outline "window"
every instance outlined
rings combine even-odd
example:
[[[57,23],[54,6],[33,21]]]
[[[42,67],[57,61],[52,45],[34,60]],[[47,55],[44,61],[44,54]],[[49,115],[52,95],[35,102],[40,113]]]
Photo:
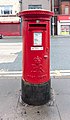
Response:
[[[0,6],[0,14],[3,15],[8,14],[12,14],[12,10],[13,6],[11,5],[2,5],[4,6]]]
[[[61,25],[61,34],[64,35],[69,35],[69,25]]]
[[[42,9],[42,5],[28,5],[28,9]]]
[[[69,7],[67,6],[65,6],[65,14],[69,14]]]

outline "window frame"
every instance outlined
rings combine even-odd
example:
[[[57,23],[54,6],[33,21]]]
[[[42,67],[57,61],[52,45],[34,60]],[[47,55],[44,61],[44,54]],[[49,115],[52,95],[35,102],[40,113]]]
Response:
[[[12,15],[13,13],[13,5],[0,5],[0,15]]]
[[[39,5],[28,5],[28,9],[42,9],[42,5],[41,4]]]

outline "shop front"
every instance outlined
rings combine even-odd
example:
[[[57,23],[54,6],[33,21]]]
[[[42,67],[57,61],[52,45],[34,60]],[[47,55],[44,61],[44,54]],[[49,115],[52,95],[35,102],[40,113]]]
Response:
[[[20,29],[21,31],[20,26],[20,24],[19,17],[0,17],[0,34],[4,36],[20,36],[20,31],[21,33]]]
[[[68,15],[61,15],[57,17],[57,35],[70,35],[70,16]]]

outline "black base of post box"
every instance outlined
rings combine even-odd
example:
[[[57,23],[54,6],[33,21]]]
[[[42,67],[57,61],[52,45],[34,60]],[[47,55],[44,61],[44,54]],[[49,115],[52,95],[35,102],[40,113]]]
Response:
[[[48,82],[41,84],[31,84],[22,80],[22,91],[21,95],[22,101],[23,101],[28,104],[31,105],[43,105],[49,101],[50,99],[50,89],[51,85],[50,84],[50,79]]]

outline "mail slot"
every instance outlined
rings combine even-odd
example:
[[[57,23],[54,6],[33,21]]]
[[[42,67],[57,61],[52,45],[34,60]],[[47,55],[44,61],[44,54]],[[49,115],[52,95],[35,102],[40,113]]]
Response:
[[[23,101],[31,105],[39,105],[44,104],[50,100],[50,18],[53,14],[53,13],[48,11],[42,10],[26,10],[28,11],[24,11],[20,12],[19,16],[21,16],[23,20],[23,27],[22,31],[23,35],[23,50],[22,59],[23,57],[22,64],[22,92],[21,97]]]
[[[46,30],[46,24],[29,24],[29,29],[34,29],[35,31],[35,29],[39,30],[43,29],[41,30]]]

